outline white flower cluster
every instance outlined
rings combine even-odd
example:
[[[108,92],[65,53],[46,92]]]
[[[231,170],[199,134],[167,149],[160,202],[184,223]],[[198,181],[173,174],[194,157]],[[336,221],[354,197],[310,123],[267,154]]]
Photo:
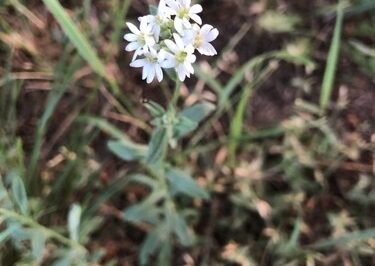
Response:
[[[184,81],[186,77],[190,77],[190,74],[194,74],[194,70],[192,64],[196,61],[195,50],[204,55],[211,56],[218,54],[210,42],[216,39],[219,33],[217,29],[210,25],[206,24],[201,27],[202,21],[198,14],[202,11],[202,6],[198,4],[191,5],[191,0],[161,0],[158,7],[155,15],[147,15],[139,18],[140,24],[139,30],[133,23],[126,23],[131,33],[125,34],[124,39],[130,43],[126,46],[126,51],[134,51],[134,55],[130,67],[143,67],[142,79],[150,83],[156,78],[160,82],[163,78],[163,73],[162,69],[174,68],[180,80]]]

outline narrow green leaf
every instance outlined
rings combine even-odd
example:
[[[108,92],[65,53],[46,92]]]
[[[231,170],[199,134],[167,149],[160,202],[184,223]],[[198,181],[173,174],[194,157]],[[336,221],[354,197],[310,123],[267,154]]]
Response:
[[[17,174],[14,172],[12,172],[6,177],[11,186],[11,195],[14,201],[19,209],[23,215],[27,215],[28,211],[28,201],[25,187],[21,177]]]
[[[167,129],[164,127],[158,127],[153,133],[150,140],[149,145],[148,155],[146,161],[149,164],[154,164],[160,161],[164,157],[168,144],[168,138]]]
[[[150,265],[149,260],[150,262],[150,256],[154,254],[160,247],[163,241],[161,239],[159,230],[155,229],[155,230],[151,232],[147,235],[146,239],[143,243],[139,254],[140,264],[143,265]]]
[[[232,162],[234,162],[235,154],[237,149],[239,138],[241,137],[243,121],[246,109],[247,104],[252,91],[252,88],[249,86],[247,86],[243,89],[239,104],[238,105],[233,119],[230,125],[229,149],[229,152]]]
[[[195,65],[194,67],[195,73],[199,78],[201,80],[202,80],[207,83],[208,86],[218,94],[220,94],[223,89],[223,85],[213,77],[209,74],[203,71],[199,66]]]
[[[31,247],[32,255],[36,261],[41,262],[43,258],[43,253],[45,249],[45,246],[47,238],[40,230],[31,230],[30,235]]]
[[[317,249],[324,249],[334,247],[341,247],[346,245],[354,241],[364,241],[375,238],[375,228],[371,228],[366,230],[348,233],[342,235],[342,236],[335,238],[331,239],[323,240],[311,246],[312,248]]]
[[[158,259],[158,266],[170,266],[172,262],[172,247],[170,242],[164,241],[159,252]]]
[[[134,143],[130,141],[126,140],[122,140],[120,141],[109,141],[107,145],[110,151],[120,158],[126,161],[135,161],[144,159],[147,155],[147,146]]]
[[[341,41],[341,35],[343,23],[343,7],[341,3],[339,3],[337,9],[337,14],[336,23],[332,40],[329,52],[325,71],[322,86],[320,97],[320,107],[324,110],[328,105],[331,98],[336,72],[339,55],[340,51]]]
[[[128,140],[127,136],[119,129],[114,126],[105,120],[100,118],[84,116],[83,117],[79,117],[79,121],[80,120],[98,128],[108,134],[112,137],[116,139],[122,140],[123,139]]]
[[[167,178],[169,184],[170,184],[172,195],[180,194],[180,193],[191,197],[192,198],[207,199],[205,200],[209,199],[209,195],[205,190],[198,186],[194,179],[193,179],[188,175],[184,172],[178,169],[171,169],[167,174]]]
[[[69,213],[68,214],[68,226],[70,238],[74,241],[78,242],[79,236],[79,230],[81,219],[82,210],[80,205],[76,204],[73,204],[70,209]]]
[[[202,103],[196,104],[181,111],[178,115],[179,116],[183,116],[187,118],[196,123],[200,123],[202,121],[208,116],[215,110],[215,105],[212,105],[214,104],[207,102]]]
[[[58,22],[69,39],[77,49],[79,53],[96,73],[104,78],[111,83],[113,83],[113,79],[107,74],[104,64],[100,60],[97,55],[93,47],[91,47],[88,41],[85,37],[79,30],[72,20],[61,5],[57,0],[42,0],[48,9],[53,15]]]
[[[11,237],[11,235],[18,229],[14,226],[12,227],[10,227],[5,230],[1,232],[0,233],[0,245],[10,237]]]
[[[174,222],[174,226],[173,230],[182,246],[191,246],[194,242],[195,237],[194,236],[193,232],[188,226],[185,219],[176,213],[175,212]]]
[[[180,116],[179,118],[178,116],[178,122],[174,125],[173,129],[174,133],[173,135],[175,139],[178,139],[184,136],[185,136],[197,128],[198,124],[199,123],[195,122],[188,118],[184,116]]]
[[[156,224],[159,219],[159,214],[160,210],[156,206],[157,203],[165,197],[165,191],[159,190],[152,193],[144,200],[126,209],[123,214],[124,219],[131,222],[135,223],[144,222],[152,224]]]
[[[148,110],[153,117],[160,117],[164,115],[166,111],[162,106],[155,102],[151,100],[147,102],[144,105]]]
[[[136,182],[144,185],[152,189],[153,190],[157,187],[158,183],[158,182],[151,178],[147,176],[140,174],[135,174],[128,177],[128,179],[129,182]]]

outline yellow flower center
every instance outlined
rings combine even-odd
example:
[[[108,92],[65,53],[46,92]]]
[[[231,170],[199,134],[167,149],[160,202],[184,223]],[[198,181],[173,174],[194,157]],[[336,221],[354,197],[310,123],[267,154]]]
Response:
[[[146,43],[145,36],[146,35],[143,34],[139,35],[138,39],[138,43],[141,43],[139,44],[145,45]]]
[[[181,19],[186,18],[188,18],[189,11],[190,10],[186,8],[182,8],[178,11],[177,16],[177,17]]]
[[[151,55],[147,55],[149,56],[146,56],[147,61],[151,63],[152,64],[156,64],[158,62],[157,58]]]
[[[199,48],[203,43],[203,38],[202,36],[198,34],[195,38],[194,40],[194,44],[193,44],[195,48]]]
[[[187,53],[185,51],[181,51],[177,53],[175,57],[177,62],[181,64],[182,63],[184,62],[187,56]]]

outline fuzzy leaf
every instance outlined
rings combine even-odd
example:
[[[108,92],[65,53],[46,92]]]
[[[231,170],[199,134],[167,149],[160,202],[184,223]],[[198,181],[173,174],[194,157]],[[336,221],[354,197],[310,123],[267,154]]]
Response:
[[[135,223],[144,222],[152,224],[156,224],[158,222],[159,216],[158,218],[159,210],[155,205],[156,205],[165,195],[164,191],[156,191],[151,194],[151,195],[141,202],[130,207],[125,210],[123,214],[124,219],[131,222]]]
[[[30,234],[30,238],[31,244],[32,255],[36,261],[41,262],[43,258],[43,254],[45,247],[45,245],[47,238],[43,233],[38,230],[31,230]]]
[[[25,187],[23,181],[19,175],[14,172],[11,172],[7,177],[8,182],[10,183],[11,189],[11,194],[14,201],[19,209],[23,215],[27,215],[28,211],[28,201]]]
[[[120,141],[109,141],[107,145],[110,151],[117,156],[122,159],[126,161],[135,161],[140,160],[145,158],[147,154],[147,146],[133,143],[133,142],[126,140],[122,140]]]
[[[160,247],[162,243],[159,232],[156,228],[154,231],[150,232],[147,236],[145,241],[143,242],[139,256],[141,266],[142,265],[150,265],[149,262],[150,256],[154,254]]]
[[[79,237],[79,229],[81,218],[82,211],[81,207],[77,204],[73,204],[70,209],[68,216],[68,226],[70,238],[75,241],[78,241]]]
[[[171,189],[173,195],[180,194],[184,194],[193,198],[205,199],[209,199],[209,195],[205,190],[198,186],[194,179],[193,179],[188,175],[184,172],[178,169],[171,169],[167,174],[167,179],[170,185]]]
[[[197,128],[198,124],[199,123],[195,122],[188,118],[184,116],[180,116],[178,121],[174,127],[174,138],[177,139],[178,139],[188,134]]]
[[[182,217],[176,213],[174,219],[174,227],[173,229],[180,243],[184,246],[191,246],[194,242],[194,235],[192,231],[188,226],[184,218]]]
[[[196,123],[200,123],[202,121],[214,111],[215,107],[212,103],[205,102],[203,103],[197,104],[193,106],[189,107],[185,109],[179,113],[179,117],[183,116],[187,118]]]
[[[165,152],[168,144],[168,138],[167,129],[163,127],[160,127],[155,130],[152,135],[149,144],[149,149],[146,161],[147,161],[148,164],[154,164],[161,160],[164,155]]]
[[[150,101],[144,104],[144,105],[148,110],[153,117],[160,117],[164,115],[166,111],[162,106],[155,102],[151,100]]]

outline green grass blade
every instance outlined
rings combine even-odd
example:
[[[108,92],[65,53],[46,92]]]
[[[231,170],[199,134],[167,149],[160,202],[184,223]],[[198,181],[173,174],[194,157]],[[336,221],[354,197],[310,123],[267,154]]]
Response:
[[[248,101],[252,91],[252,89],[251,85],[245,87],[241,95],[240,101],[236,109],[236,111],[234,117],[230,126],[229,149],[229,152],[232,165],[234,165],[235,161],[235,154],[237,149],[238,143],[238,139],[240,138],[242,131],[243,121]]]
[[[341,35],[343,23],[343,7],[341,3],[338,6],[336,22],[333,36],[330,48],[327,62],[324,76],[322,86],[320,97],[320,107],[324,110],[328,106],[331,96],[333,88],[338,61],[341,43]]]
[[[362,231],[352,232],[344,234],[342,236],[335,238],[321,241],[312,246],[312,248],[317,249],[325,249],[333,247],[340,247],[344,246],[353,241],[364,241],[375,238],[375,228],[370,228],[372,229],[367,229]]]
[[[58,22],[69,39],[73,44],[79,53],[96,73],[105,79],[112,85],[114,84],[114,80],[109,75],[106,71],[105,65],[102,62],[97,55],[96,51],[94,49],[89,43],[85,36],[81,33],[77,27],[61,5],[57,0],[42,0],[48,9],[53,15]]]
[[[56,70],[56,80],[52,86],[52,89],[48,97],[45,108],[44,112],[38,123],[38,127],[36,131],[35,139],[28,170],[28,179],[26,183],[27,187],[32,194],[35,191],[32,189],[37,187],[35,177],[37,170],[38,162],[40,159],[40,155],[44,137],[50,120],[57,106],[65,92],[75,72],[80,66],[81,57],[74,57],[71,61],[70,65],[67,65],[65,60],[69,49],[67,48],[64,52],[62,56],[62,60]],[[30,188],[31,184],[33,186]]]
[[[218,80],[217,80],[209,74],[204,71],[197,65],[195,67],[194,65],[195,74],[202,80],[213,90],[218,94],[220,94],[223,89],[223,87]]]

